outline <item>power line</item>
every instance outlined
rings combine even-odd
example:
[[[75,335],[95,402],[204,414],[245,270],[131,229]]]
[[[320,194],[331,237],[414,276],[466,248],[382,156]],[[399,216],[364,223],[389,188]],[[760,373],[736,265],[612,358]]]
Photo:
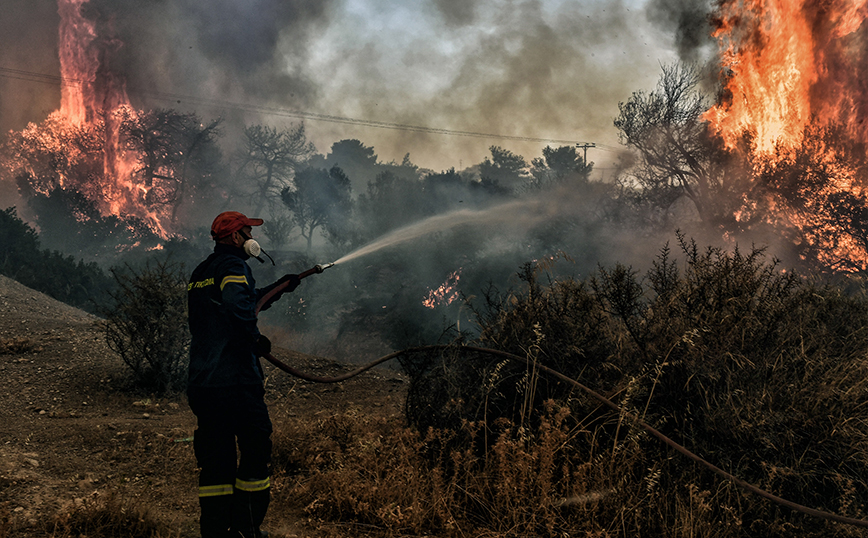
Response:
[[[344,117],[326,114],[308,112],[264,105],[260,105],[225,101],[157,92],[137,92],[155,99],[178,102],[185,101],[195,104],[220,108],[228,108],[265,113],[273,115],[336,123],[358,125],[379,128],[436,134],[485,138],[491,138],[538,142],[548,142],[574,145],[576,140],[563,140],[477,132],[437,128],[397,123]]]
[[[178,103],[187,102],[195,105],[226,109],[242,110],[278,116],[387,129],[443,135],[501,139],[534,142],[543,142],[574,145],[585,148],[585,154],[588,147],[610,151],[615,149],[605,145],[568,140],[488,133],[438,128],[337,116],[264,105],[226,101],[179,94],[134,89],[130,91],[141,96],[163,101],[170,101]],[[60,86],[73,86],[80,85],[87,81],[22,70],[0,67],[0,77],[36,82]]]

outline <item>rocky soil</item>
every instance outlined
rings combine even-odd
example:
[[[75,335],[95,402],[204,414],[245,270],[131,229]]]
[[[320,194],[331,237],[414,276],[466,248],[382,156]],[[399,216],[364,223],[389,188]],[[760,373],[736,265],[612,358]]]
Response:
[[[130,390],[125,365],[104,343],[101,320],[0,276],[0,411],[0,536],[57,536],[57,522],[77,506],[112,495],[147,507],[178,536],[198,537],[197,521],[196,472],[191,442],[196,423],[183,395],[157,397]],[[376,369],[336,385],[314,384],[297,380],[265,363],[267,398],[275,425],[281,417],[307,417],[314,421],[355,407],[365,413],[401,414],[406,386],[404,376],[390,369]],[[301,506],[271,510],[265,525],[276,536],[322,536],[315,523],[305,520]],[[289,364],[317,375],[332,375],[355,367],[278,348],[274,355]]]

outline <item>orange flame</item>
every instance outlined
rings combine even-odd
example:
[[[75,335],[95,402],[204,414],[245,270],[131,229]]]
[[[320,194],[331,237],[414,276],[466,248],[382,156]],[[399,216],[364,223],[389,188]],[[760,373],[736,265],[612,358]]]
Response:
[[[426,297],[422,302],[425,307],[433,309],[438,305],[443,303],[450,304],[459,297],[459,292],[455,289],[460,278],[461,267],[448,275],[446,281],[437,288],[429,291]]]
[[[58,0],[58,10],[61,20],[59,30],[59,55],[61,76],[65,82],[61,87],[61,114],[75,125],[82,125],[88,117],[85,105],[84,90],[96,79],[96,71],[99,65],[95,51],[89,47],[96,38],[94,24],[81,16],[81,5],[89,0]]]
[[[123,43],[109,35],[100,35],[95,22],[82,16],[82,8],[90,0],[58,0],[58,11],[61,18],[59,30],[59,54],[61,74],[64,82],[61,88],[61,104],[56,121],[66,122],[71,127],[102,133],[103,173],[100,185],[91,185],[89,197],[97,202],[103,213],[121,216],[136,216],[149,223],[153,231],[162,237],[169,237],[159,216],[142,202],[148,190],[132,180],[136,156],[126,154],[121,146],[120,127],[123,118],[134,118],[137,113],[130,105],[124,79],[111,69],[111,56]]]
[[[868,0],[830,0],[823,2],[806,2],[802,0],[723,0],[719,5],[714,36],[720,40],[723,67],[728,73],[727,90],[730,98],[708,111],[705,117],[722,137],[730,149],[735,148],[744,131],[754,134],[754,151],[761,154],[771,153],[776,146],[793,147],[801,143],[805,127],[815,121],[824,126],[839,121],[861,140],[868,140],[868,125],[864,121],[868,106],[868,94],[861,68],[861,42],[855,35],[868,15]]]
[[[868,246],[845,227],[836,203],[867,207],[866,182],[846,155],[847,150],[822,136],[824,131],[833,130],[854,143],[868,143],[868,77],[864,76],[862,67],[866,61],[868,0],[826,0],[820,3],[801,0],[721,0],[714,20],[717,28],[713,35],[719,40],[725,88],[724,99],[705,113],[704,117],[730,150],[736,150],[743,140],[748,140],[756,172],[772,172],[782,164],[789,166],[804,162],[807,155],[818,163],[815,169],[804,168],[796,186],[799,199],[795,207],[782,200],[767,200],[766,205],[776,215],[768,215],[767,220],[785,219],[801,233],[801,239],[811,245],[820,261],[830,267],[845,270],[868,270]],[[739,220],[753,211],[749,205],[735,215]],[[821,184],[812,178],[815,173],[826,182]]]
[[[96,24],[82,15],[82,7],[90,0],[58,0],[58,11],[61,17],[59,32],[59,55],[61,75],[64,81],[61,91],[61,113],[74,125],[90,123],[122,106],[130,106],[123,78],[112,72],[109,59],[112,53],[122,46],[121,40],[97,34]]]

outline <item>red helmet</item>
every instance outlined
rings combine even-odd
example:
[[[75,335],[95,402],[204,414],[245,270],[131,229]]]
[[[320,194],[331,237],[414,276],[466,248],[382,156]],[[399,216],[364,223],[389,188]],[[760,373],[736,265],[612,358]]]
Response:
[[[234,211],[227,211],[218,215],[213,222],[211,228],[211,235],[214,240],[221,239],[247,226],[257,226],[262,225],[264,221],[259,218],[249,218],[240,212]]]

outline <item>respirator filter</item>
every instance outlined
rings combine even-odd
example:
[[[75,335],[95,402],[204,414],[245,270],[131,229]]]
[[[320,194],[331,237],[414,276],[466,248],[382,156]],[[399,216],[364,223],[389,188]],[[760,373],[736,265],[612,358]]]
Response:
[[[249,256],[254,258],[258,258],[262,252],[261,247],[258,242],[253,239],[247,239],[243,244],[243,249],[245,253]]]

